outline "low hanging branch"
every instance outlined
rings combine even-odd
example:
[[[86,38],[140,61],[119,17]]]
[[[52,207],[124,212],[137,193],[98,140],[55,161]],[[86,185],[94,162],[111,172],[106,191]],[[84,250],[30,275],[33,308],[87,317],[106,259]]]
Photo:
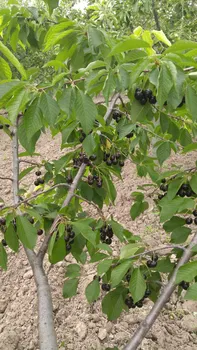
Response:
[[[168,283],[165,287],[161,295],[158,299],[154,305],[152,309],[145,319],[140,325],[139,327],[128,344],[124,347],[124,350],[136,350],[158,317],[162,309],[168,301],[172,294],[176,288],[176,284],[175,283],[178,270],[180,267],[189,261],[192,255],[192,249],[197,243],[197,233],[196,233],[193,238],[189,245],[185,250],[182,257],[179,261],[177,265],[171,278]]]

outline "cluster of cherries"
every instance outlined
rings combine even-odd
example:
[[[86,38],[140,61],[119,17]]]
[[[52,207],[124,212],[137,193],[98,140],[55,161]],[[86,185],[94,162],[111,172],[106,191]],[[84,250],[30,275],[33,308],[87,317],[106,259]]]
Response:
[[[74,168],[79,168],[82,164],[91,165],[91,161],[95,161],[97,157],[95,154],[94,156],[94,154],[89,157],[84,153],[80,153],[78,157],[77,158],[73,158],[73,164]]]
[[[3,129],[4,125],[7,129],[8,128],[11,126],[8,124],[3,124],[5,125],[1,124],[0,125],[0,130]]]
[[[186,224],[189,225],[193,223],[196,225],[197,225],[197,212],[196,208],[193,212],[194,219],[191,217],[187,217],[185,220]]]
[[[128,295],[125,300],[125,304],[127,305],[129,309],[132,308],[137,308],[135,307],[142,308],[143,306],[143,301],[150,296],[151,292],[152,291],[148,288],[147,288],[144,295],[142,299],[135,303],[134,302],[133,297]]]
[[[145,105],[147,102],[148,100],[150,104],[156,104],[157,101],[155,96],[153,94],[152,90],[149,89],[143,90],[139,88],[138,87],[135,91],[135,95],[134,93],[135,99],[139,101],[141,105]]]
[[[177,193],[177,196],[184,197],[190,197],[195,195],[195,193],[192,189],[190,185],[191,184],[185,183],[183,184],[182,184]],[[168,188],[168,184],[166,184],[166,180],[165,178],[161,180],[160,190],[163,192],[164,192],[164,194],[160,194],[158,195],[158,199],[160,200],[167,194]]]
[[[96,183],[96,185],[99,189],[100,187],[101,189],[103,182],[102,178],[98,175],[88,175],[88,184],[90,185],[94,185],[92,184]]]
[[[112,239],[114,234],[111,225],[106,225],[106,224],[102,226],[100,230],[100,238],[102,243],[105,243],[109,245],[112,243]]]
[[[121,154],[118,152],[114,154],[110,155],[110,153],[106,152],[104,152],[104,154],[103,159],[105,163],[109,166],[114,165],[120,165],[118,166],[122,167],[124,166],[124,162],[125,161],[121,160]]]
[[[66,243],[66,250],[69,251],[71,250],[71,247],[74,242],[75,234],[71,225],[67,225],[65,232],[65,236],[64,239]]]
[[[122,116],[121,112],[117,110],[114,110],[112,116],[112,117],[117,123],[121,120]]]
[[[3,232],[5,231],[6,219],[2,217],[1,219],[0,217],[0,227]],[[3,240],[1,242],[3,246],[7,246],[7,243],[5,239],[1,239]]]
[[[34,185],[37,186],[41,185],[39,184],[44,184],[44,179],[43,179],[38,176],[42,176],[40,175],[42,174],[40,170],[37,170],[35,173],[35,174],[38,178],[34,181]]]

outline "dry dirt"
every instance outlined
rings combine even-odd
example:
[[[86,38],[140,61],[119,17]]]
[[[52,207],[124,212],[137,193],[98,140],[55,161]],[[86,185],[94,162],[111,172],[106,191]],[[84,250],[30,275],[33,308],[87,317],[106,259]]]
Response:
[[[87,304],[84,294],[85,287],[95,275],[96,267],[87,265],[83,266],[81,279],[78,294],[70,300],[62,298],[62,287],[66,264],[74,260],[68,256],[67,261],[59,263],[50,271],[49,276],[52,291],[54,310],[54,314],[59,346],[61,350],[94,350],[92,349],[103,350],[108,347],[116,346],[121,350],[152,306],[152,302],[148,300],[142,309],[133,310],[128,313],[124,312],[118,321],[108,322],[101,310],[101,299],[92,305]],[[22,247],[19,254],[15,254],[8,249],[9,261],[7,272],[0,270],[0,350],[38,350],[38,345],[36,289],[30,269]],[[141,350],[192,350],[197,349],[197,303],[180,301],[176,303],[177,297],[173,296],[140,347]],[[111,214],[127,228],[133,232],[142,236],[148,247],[154,247],[166,242],[168,238],[161,226],[157,214],[150,209],[141,217],[134,222],[130,218],[129,212],[132,202],[130,193],[146,181],[136,176],[135,166],[127,162],[123,171],[123,182],[115,181],[118,194],[115,208],[111,207],[105,210],[105,214]],[[10,142],[8,137],[1,131],[0,137],[1,141],[0,152],[0,176],[12,176],[11,168],[12,164]],[[37,148],[42,154],[42,159],[55,159],[60,155],[59,147],[60,138],[56,137],[53,141],[47,134],[39,142]],[[10,203],[12,197],[10,180],[0,180],[0,196]],[[184,163],[185,168],[195,165],[189,156],[184,156]],[[178,161],[182,165],[183,160],[174,156],[170,162]],[[34,177],[30,175],[29,179],[25,183],[30,187]],[[115,255],[119,249],[118,244],[114,243]],[[49,265],[46,261],[45,265],[48,270]],[[152,208],[151,200],[149,198],[150,208]],[[27,166],[22,163],[22,167]]]

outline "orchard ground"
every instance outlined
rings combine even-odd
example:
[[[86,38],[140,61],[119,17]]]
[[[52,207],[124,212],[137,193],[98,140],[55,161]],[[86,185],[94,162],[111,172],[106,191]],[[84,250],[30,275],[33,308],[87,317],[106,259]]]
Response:
[[[84,291],[87,285],[93,278],[97,271],[94,265],[83,265],[83,271],[77,295],[70,300],[62,298],[62,288],[67,263],[75,262],[69,254],[64,261],[59,263],[51,269],[48,275],[52,291],[56,331],[60,349],[81,350],[103,350],[108,347],[116,346],[121,350],[153,305],[148,299],[142,309],[131,309],[128,314],[124,311],[118,321],[108,322],[101,310],[101,297],[96,303],[89,305],[85,297]],[[7,272],[0,270],[0,350],[38,350],[37,307],[36,287],[35,287],[32,273],[22,247],[19,254],[14,254],[9,248],[9,260]],[[177,296],[173,295],[141,346],[140,350],[193,350],[197,348],[197,304],[191,301],[183,302],[182,296],[177,303]],[[132,201],[130,193],[137,189],[137,185],[147,183],[146,179],[137,177],[135,166],[128,160],[123,169],[123,182],[115,180],[118,194],[115,207],[105,209],[106,216],[112,214],[121,223],[132,232],[141,236],[150,249],[168,242],[168,236],[164,231],[159,223],[159,218],[157,213],[152,212],[153,204],[148,211],[133,222],[129,213]],[[41,152],[42,156],[37,158],[38,162],[42,160],[57,159],[64,151],[59,152],[60,138],[56,136],[53,140],[48,134],[39,139],[36,150]],[[12,177],[12,160],[10,139],[2,130],[0,136],[1,141],[0,158],[0,176]],[[186,169],[194,166],[195,158],[191,157],[191,153],[184,156],[172,156],[168,163],[184,164]],[[12,199],[11,182],[0,180],[0,196],[10,204]],[[22,181],[32,190],[32,185],[36,178],[34,171]],[[149,196],[153,190],[151,186],[145,195],[150,204],[152,200]],[[97,215],[91,207],[85,206],[85,209],[93,216]],[[114,255],[118,254],[120,246],[114,241]],[[48,269],[50,265],[46,260],[45,265]],[[27,164],[22,163],[21,168],[25,168]]]

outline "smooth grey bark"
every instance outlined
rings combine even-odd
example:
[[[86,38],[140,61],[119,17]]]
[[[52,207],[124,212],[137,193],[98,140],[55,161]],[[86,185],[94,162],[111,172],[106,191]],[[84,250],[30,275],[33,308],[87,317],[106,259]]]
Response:
[[[152,309],[145,319],[140,325],[129,342],[124,348],[124,350],[136,350],[158,317],[162,309],[165,305],[176,288],[177,287],[175,283],[176,278],[179,267],[183,265],[188,262],[191,257],[192,253],[192,247],[197,244],[197,233],[196,233],[191,241],[189,245],[185,250],[175,269],[173,274],[167,285],[165,287],[161,295],[158,299],[154,305]]]

